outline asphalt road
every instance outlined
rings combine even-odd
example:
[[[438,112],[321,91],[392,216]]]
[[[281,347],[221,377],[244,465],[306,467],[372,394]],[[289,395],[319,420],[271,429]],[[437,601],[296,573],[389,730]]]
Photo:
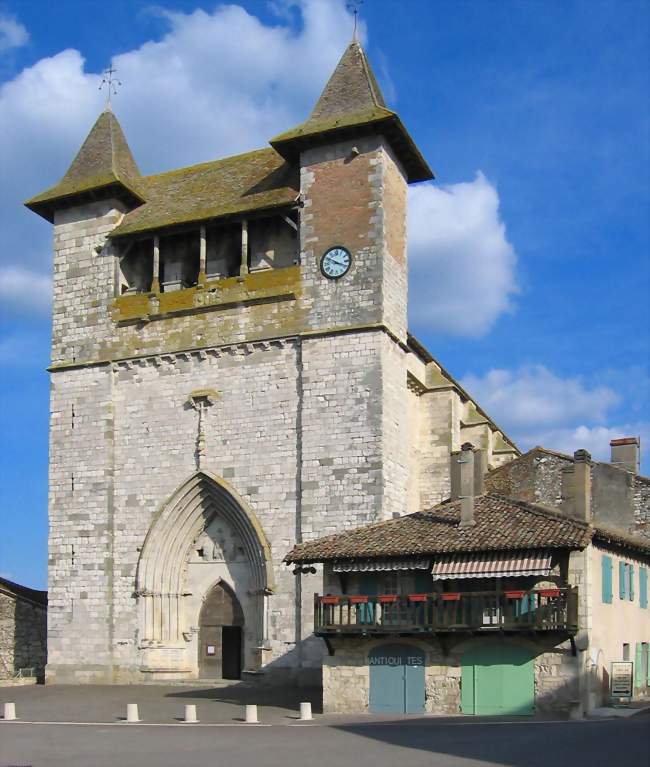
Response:
[[[565,767],[647,767],[650,763],[650,717],[642,715],[626,719],[578,722],[526,720],[507,722],[447,721],[433,718],[375,722],[328,724],[282,724],[259,726],[240,724],[204,725],[137,725],[120,723],[101,725],[36,724],[0,722],[0,767],[251,767],[286,767],[291,764],[313,767]]]

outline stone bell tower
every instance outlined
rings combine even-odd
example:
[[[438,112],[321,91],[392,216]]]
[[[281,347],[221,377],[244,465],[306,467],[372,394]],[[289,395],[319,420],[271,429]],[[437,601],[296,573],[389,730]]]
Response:
[[[351,42],[306,122],[270,140],[270,147],[156,175],[141,176],[114,114],[108,109],[101,114],[62,181],[26,204],[54,225],[53,331],[51,375],[48,681],[109,682],[192,678],[206,673],[314,681],[319,675],[322,648],[312,635],[312,593],[321,590],[321,573],[291,573],[282,560],[293,543],[405,512],[421,476],[412,459],[420,436],[407,407],[409,366],[427,366],[407,335],[406,192],[408,183],[432,178],[429,168],[396,113],[387,108],[362,47]]]

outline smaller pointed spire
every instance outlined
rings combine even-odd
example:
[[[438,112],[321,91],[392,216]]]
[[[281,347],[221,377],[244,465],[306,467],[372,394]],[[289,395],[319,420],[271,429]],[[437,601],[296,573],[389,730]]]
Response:
[[[354,38],[343,55],[325,87],[310,116],[309,120],[318,120],[335,117],[362,110],[378,110],[386,108],[386,104],[376,79],[361,44]]]
[[[142,198],[137,191],[137,182],[140,177],[140,173],[119,123],[108,103],[95,123],[66,173],[59,183],[45,192],[29,200],[25,203],[29,208],[51,221],[59,200],[72,198],[108,187],[114,188],[117,196],[129,198],[140,203]]]
[[[273,138],[270,143],[279,153],[288,159],[294,159],[304,147],[362,133],[381,133],[390,141],[405,167],[410,182],[433,179],[433,174],[396,113],[388,108],[364,50],[358,40],[353,38],[328,81],[308,119],[297,127]]]

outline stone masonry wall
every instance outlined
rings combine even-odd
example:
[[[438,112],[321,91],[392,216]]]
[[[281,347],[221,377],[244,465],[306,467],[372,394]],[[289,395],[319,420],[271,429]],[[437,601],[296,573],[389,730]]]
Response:
[[[419,399],[421,409],[420,428],[420,490],[421,508],[431,507],[449,497],[450,491],[450,452],[460,449],[460,419],[462,408],[458,393],[449,387],[425,392]]]
[[[635,524],[634,533],[650,539],[650,479],[636,475],[634,487],[634,510]]]
[[[0,679],[10,679],[19,669],[34,668],[36,677],[43,674],[46,660],[46,650],[47,612],[46,607],[0,592]]]
[[[331,639],[334,655],[325,654],[323,664],[323,705],[325,713],[366,713],[369,709],[370,681],[369,652],[376,647],[395,640],[350,639]],[[555,646],[552,640],[541,640],[535,643],[524,640],[534,655],[534,678],[535,710],[542,712],[552,711],[568,713],[578,697],[578,660],[573,656],[568,641]],[[425,709],[427,713],[452,716],[461,713],[462,662],[464,652],[473,646],[492,639],[459,640],[446,654],[439,642],[425,642],[420,640],[401,638],[400,644],[412,644],[425,652]],[[512,640],[499,640],[506,643]]]
[[[405,181],[400,175],[383,140],[379,137],[367,137],[307,150],[301,157],[301,196],[304,206],[301,213],[302,274],[303,280],[302,304],[307,314],[307,325],[313,330],[363,324],[396,324],[392,331],[404,338],[406,317],[406,284],[402,242],[406,209]],[[323,254],[333,246],[345,246],[353,256],[352,267],[344,279],[330,280],[323,278],[320,272],[320,261]],[[388,256],[385,236],[388,226],[397,228],[391,233],[390,246],[395,252]],[[386,269],[399,264],[399,275],[386,275]]]

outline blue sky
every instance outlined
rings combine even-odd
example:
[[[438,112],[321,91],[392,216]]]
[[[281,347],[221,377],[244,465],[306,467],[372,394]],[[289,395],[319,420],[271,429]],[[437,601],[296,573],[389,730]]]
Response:
[[[410,204],[411,325],[414,332],[524,449],[538,443],[567,452],[583,446],[605,459],[611,437],[639,435],[650,459],[649,172],[649,5],[635,1],[505,0],[367,0],[362,8],[362,37],[389,104],[397,109],[436,173],[437,181],[412,189]],[[45,587],[47,554],[47,465],[50,226],[21,207],[22,200],[54,183],[64,173],[102,106],[99,72],[113,60],[124,83],[114,105],[142,172],[151,173],[254,148],[306,116],[350,37],[352,20],[339,0],[242,0],[227,7],[207,0],[147,2],[79,0],[0,2],[0,514],[0,574],[35,587]]]

